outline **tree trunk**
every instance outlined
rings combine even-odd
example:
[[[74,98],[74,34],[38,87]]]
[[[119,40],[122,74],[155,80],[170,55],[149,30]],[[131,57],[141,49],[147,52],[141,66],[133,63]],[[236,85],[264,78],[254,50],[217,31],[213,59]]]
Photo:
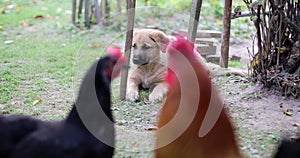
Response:
[[[82,18],[81,17],[83,5],[83,0],[79,0],[79,4],[78,13],[78,19]]]
[[[102,26],[102,21],[100,13],[100,8],[98,0],[94,0],[95,12],[95,17],[98,25],[101,26]]]
[[[89,0],[85,0],[85,26],[88,28],[90,28],[90,24],[89,13],[89,8],[90,10],[89,4]]]
[[[75,26],[76,20],[76,1],[78,0],[72,0],[72,22]]]

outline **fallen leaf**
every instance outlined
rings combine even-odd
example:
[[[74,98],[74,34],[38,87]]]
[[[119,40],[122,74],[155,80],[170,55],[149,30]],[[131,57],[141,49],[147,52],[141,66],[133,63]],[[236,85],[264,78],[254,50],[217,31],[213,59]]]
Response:
[[[17,6],[16,11],[17,9],[17,13],[18,12],[22,10],[22,7],[21,6]]]
[[[92,45],[92,48],[98,48],[102,46],[102,44],[96,44]]]
[[[291,136],[290,139],[292,140],[296,140],[300,138],[299,136],[295,135],[293,136]]]
[[[38,99],[34,101],[32,105],[35,105],[37,104],[42,100]]]
[[[13,9],[14,7],[14,5],[7,5],[6,8],[9,9]]]
[[[0,8],[0,11],[2,14],[6,14],[6,11],[4,9]]]
[[[71,15],[72,13],[72,11],[71,10],[67,10],[66,9],[65,14],[67,14]]]
[[[298,127],[300,126],[300,124],[298,123],[294,123],[293,126]]]
[[[293,114],[293,113],[292,109],[286,109],[284,112],[284,114],[288,116],[292,116]]]
[[[43,7],[40,9],[44,10],[48,10],[48,8],[47,7]]]
[[[16,100],[12,100],[11,103],[13,105],[14,105],[18,102]]]
[[[25,27],[29,25],[28,23],[23,21],[22,23],[21,21],[21,25]]]
[[[61,9],[60,7],[56,9],[56,13],[60,13],[62,11],[62,7]]]
[[[130,145],[135,146],[139,143],[135,141],[135,142]]]
[[[115,122],[117,123],[115,124],[119,125],[123,125],[128,122],[125,120],[119,120]]]
[[[35,19],[44,19],[44,16],[42,15],[37,15],[36,14]]]
[[[3,43],[5,44],[11,44],[15,41],[11,40],[8,40]]]
[[[157,130],[157,127],[149,127],[145,128],[145,130],[150,131]]]

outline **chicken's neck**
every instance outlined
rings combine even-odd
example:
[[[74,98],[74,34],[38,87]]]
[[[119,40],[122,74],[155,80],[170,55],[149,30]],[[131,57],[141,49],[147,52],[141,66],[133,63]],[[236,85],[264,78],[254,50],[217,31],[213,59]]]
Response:
[[[91,71],[87,74],[82,83],[77,100],[67,118],[67,122],[74,122],[82,124],[82,122],[87,123],[96,124],[103,120],[108,120],[113,121],[111,109],[111,104],[110,87],[111,79],[105,75],[105,71],[103,71],[103,67],[102,63],[97,65],[97,71]]]

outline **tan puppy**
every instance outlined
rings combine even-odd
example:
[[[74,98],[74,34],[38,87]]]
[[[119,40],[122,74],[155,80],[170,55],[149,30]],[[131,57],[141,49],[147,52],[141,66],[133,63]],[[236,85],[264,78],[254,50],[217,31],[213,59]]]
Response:
[[[130,72],[127,86],[127,90],[126,99],[131,101],[135,101],[139,99],[139,86],[146,88],[150,88],[151,92],[149,96],[149,101],[153,103],[154,102],[158,102],[162,100],[167,92],[167,86],[164,82],[164,77],[166,73],[167,67],[166,58],[166,54],[161,52],[165,52],[165,47],[164,43],[168,40],[167,36],[162,32],[158,30],[150,29],[141,29],[134,32],[132,50],[133,50],[132,61],[133,63]]]

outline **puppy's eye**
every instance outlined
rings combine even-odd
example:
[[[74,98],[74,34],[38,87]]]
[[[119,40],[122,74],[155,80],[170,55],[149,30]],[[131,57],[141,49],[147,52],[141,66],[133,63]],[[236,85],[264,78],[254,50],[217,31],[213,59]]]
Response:
[[[147,45],[143,45],[142,48],[142,50],[147,50],[151,48],[151,47]]]
[[[137,47],[135,43],[131,46],[135,49],[137,48],[135,47]]]

